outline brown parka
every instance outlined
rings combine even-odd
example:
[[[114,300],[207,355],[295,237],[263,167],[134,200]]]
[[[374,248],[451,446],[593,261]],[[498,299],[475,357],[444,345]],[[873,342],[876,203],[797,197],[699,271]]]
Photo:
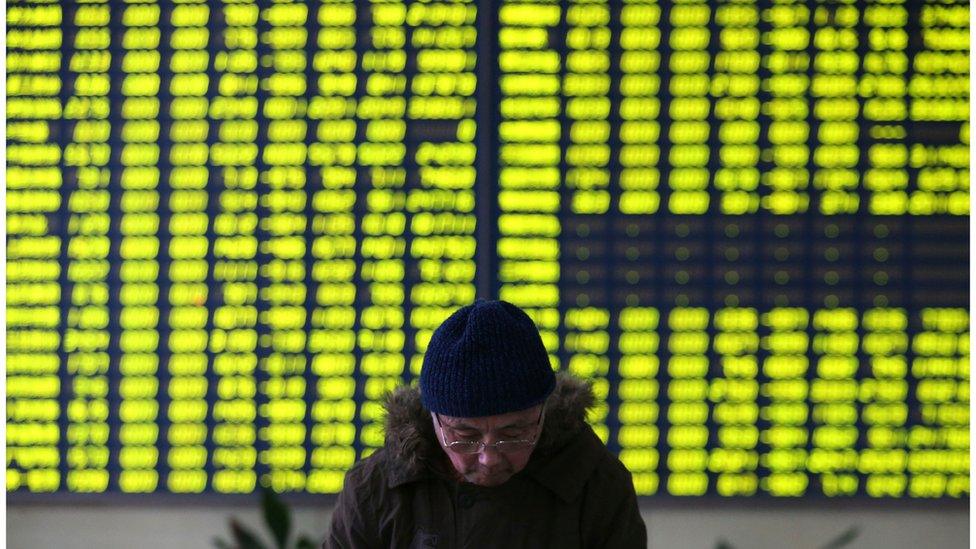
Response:
[[[417,388],[400,388],[388,397],[385,447],[355,465],[346,475],[344,487],[338,498],[324,548],[506,548],[646,548],[646,533],[629,471],[606,448],[583,419],[594,399],[590,385],[560,373],[553,393],[548,400],[542,434],[527,466],[501,486],[488,488],[454,480],[450,463],[435,437],[430,415],[422,406]]]

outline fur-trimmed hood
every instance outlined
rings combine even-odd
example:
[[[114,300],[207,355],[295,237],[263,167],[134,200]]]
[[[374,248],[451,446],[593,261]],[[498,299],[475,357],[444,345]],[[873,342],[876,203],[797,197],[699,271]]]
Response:
[[[646,548],[646,530],[638,508],[631,474],[585,422],[587,410],[595,402],[590,384],[564,374],[557,374],[557,384],[546,405],[546,414],[540,438],[525,467],[501,485],[488,487],[468,483],[458,476],[435,435],[430,414],[422,407],[417,387],[400,388],[387,397],[386,445],[355,465],[347,472],[344,485],[332,514],[332,525],[323,549],[358,547],[502,548],[535,547],[571,547]]]
[[[448,475],[444,456],[436,437],[429,412],[422,406],[418,387],[399,387],[387,397],[386,436],[385,449],[391,462],[394,477],[403,480],[430,473]],[[587,412],[595,402],[591,384],[561,372],[556,374],[556,385],[546,404],[546,412],[542,432],[533,454],[533,459],[545,456],[557,450],[575,437],[584,426]]]

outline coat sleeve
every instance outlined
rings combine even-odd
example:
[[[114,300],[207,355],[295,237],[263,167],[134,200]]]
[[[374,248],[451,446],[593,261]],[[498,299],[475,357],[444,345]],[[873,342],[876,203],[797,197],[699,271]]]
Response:
[[[330,527],[322,547],[324,549],[359,549],[380,548],[380,541],[374,537],[378,529],[376,524],[377,518],[375,510],[370,506],[369,490],[363,481],[362,474],[362,468],[355,467],[346,474],[343,488],[339,495],[332,513]]]
[[[587,484],[585,496],[587,500],[584,506],[582,525],[584,544],[589,549],[608,548],[619,549],[643,549],[647,547],[647,536],[645,524],[640,513],[631,474],[614,456],[608,456],[597,470],[592,479]]]

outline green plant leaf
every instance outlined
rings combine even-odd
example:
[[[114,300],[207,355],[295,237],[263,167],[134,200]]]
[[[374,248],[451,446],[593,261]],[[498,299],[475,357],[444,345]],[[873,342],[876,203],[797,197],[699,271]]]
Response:
[[[220,538],[213,538],[213,545],[219,549],[234,549],[229,543],[224,540]]]
[[[304,536],[297,541],[296,549],[316,549],[317,545],[307,537]]]
[[[848,544],[858,537],[859,533],[859,527],[853,525],[852,527],[822,547],[821,549],[837,549]]]
[[[291,526],[290,510],[270,488],[263,489],[263,499],[262,504],[266,523],[269,527],[277,543],[278,549],[285,549]]]
[[[264,546],[253,533],[243,526],[236,518],[232,518],[230,522],[231,530],[237,545],[238,549],[265,549]]]

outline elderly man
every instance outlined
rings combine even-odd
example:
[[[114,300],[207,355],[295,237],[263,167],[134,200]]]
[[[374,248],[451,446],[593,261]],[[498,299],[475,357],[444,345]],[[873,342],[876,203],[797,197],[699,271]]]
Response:
[[[455,312],[434,332],[424,358],[419,388],[399,388],[387,401],[386,446],[352,467],[333,513],[325,548],[433,548],[646,547],[646,530],[639,511],[630,473],[605,447],[583,419],[594,398],[589,386],[566,375],[554,375],[537,329],[525,312],[508,302],[480,300]]]

